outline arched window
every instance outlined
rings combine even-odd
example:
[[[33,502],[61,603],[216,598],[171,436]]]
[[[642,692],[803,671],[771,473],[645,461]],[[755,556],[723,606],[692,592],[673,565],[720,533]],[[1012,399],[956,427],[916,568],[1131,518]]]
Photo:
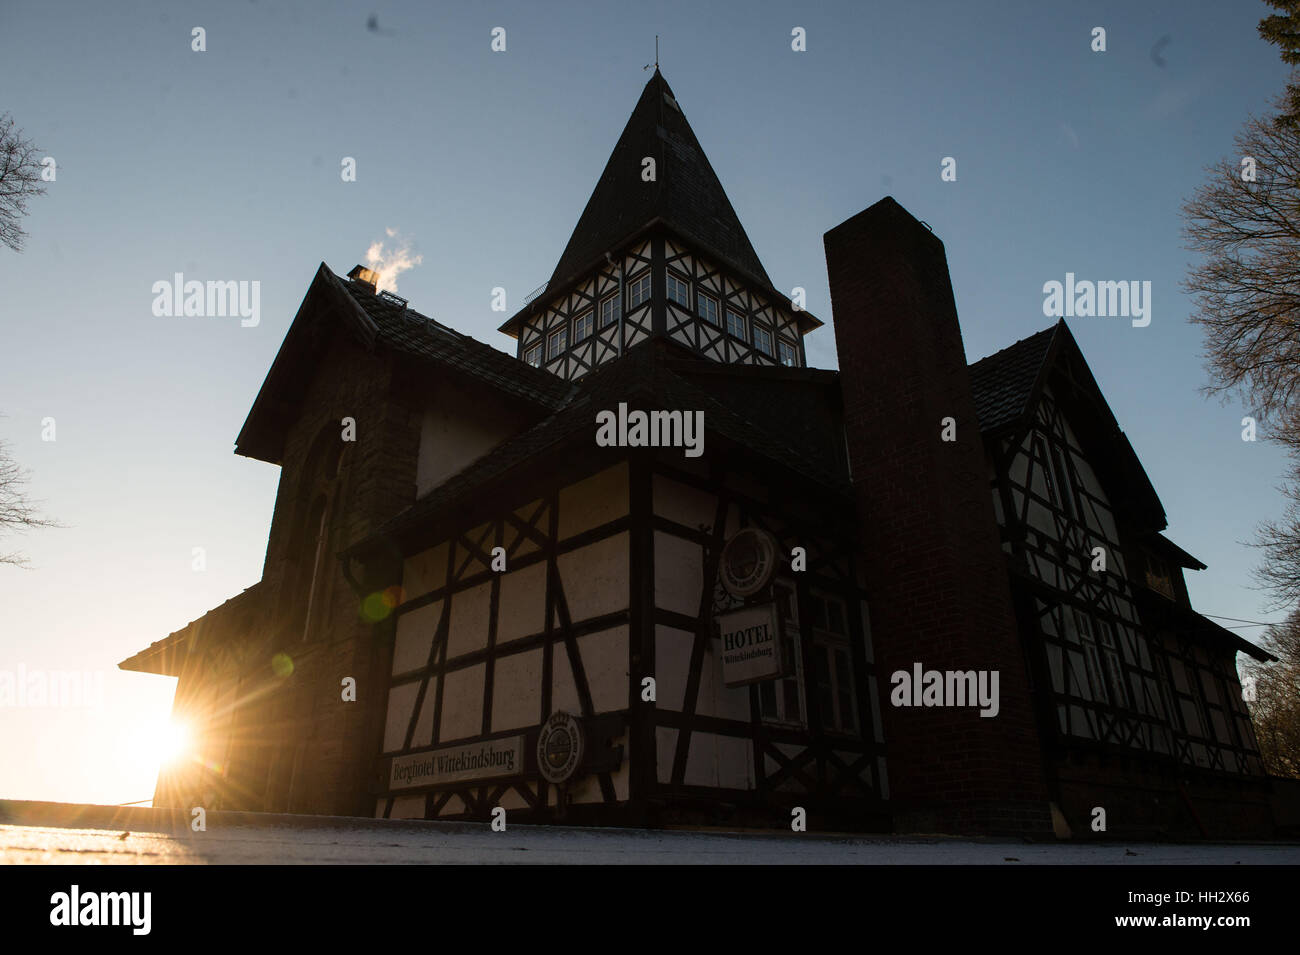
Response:
[[[327,520],[329,513],[329,501],[325,495],[321,493],[313,504],[307,523],[308,531],[314,531],[314,544],[308,580],[302,639],[307,641],[313,621],[313,613],[322,585],[322,569],[326,559],[326,552],[329,538]]]
[[[307,641],[318,624],[330,592],[331,529],[337,509],[344,444],[338,429],[330,424],[317,436],[304,462],[296,495],[297,518],[291,540],[289,558],[297,568],[285,596],[292,609],[285,637],[286,643]]]

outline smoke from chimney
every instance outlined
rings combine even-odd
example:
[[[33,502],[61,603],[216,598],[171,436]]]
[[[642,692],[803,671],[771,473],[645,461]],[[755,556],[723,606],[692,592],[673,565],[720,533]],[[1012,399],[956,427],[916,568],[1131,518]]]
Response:
[[[396,229],[388,228],[385,231],[388,238],[394,240],[391,247],[386,248],[383,239],[372,243],[365,255],[365,263],[378,276],[376,284],[377,291],[397,292],[397,277],[402,273],[422,263],[422,256],[411,254],[409,239],[398,236]]]

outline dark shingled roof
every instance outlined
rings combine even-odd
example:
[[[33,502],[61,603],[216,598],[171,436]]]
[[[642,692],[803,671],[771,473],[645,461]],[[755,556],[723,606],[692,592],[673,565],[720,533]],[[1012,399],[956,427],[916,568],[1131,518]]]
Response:
[[[322,263],[323,271],[356,302],[376,327],[378,341],[419,360],[430,361],[483,382],[514,396],[528,399],[549,407],[557,407],[571,388],[568,382],[551,373],[523,362],[508,354],[441,324],[387,295],[374,293],[365,284],[336,276]]]
[[[284,433],[313,373],[327,336],[319,333],[331,322],[338,322],[368,348],[385,348],[443,372],[485,384],[505,396],[525,401],[544,411],[559,407],[570,388],[569,383],[418,313],[398,297],[372,291],[367,284],[335,275],[322,261],[236,440],[236,453],[280,464]]]
[[[740,272],[770,288],[772,284],[724,190],[666,81],[656,68],[629,119],[551,277],[551,285],[567,283],[592,265],[604,252],[618,248],[623,241],[658,217],[688,238],[694,240]],[[656,164],[656,182],[642,181],[642,158],[653,157]]]
[[[726,378],[719,378],[716,386],[706,386],[686,378],[690,365],[704,362],[675,345],[658,339],[635,345],[622,358],[599,367],[578,382],[560,410],[515,437],[511,437],[430,492],[345,553],[363,551],[380,539],[401,536],[401,532],[445,513],[473,495],[482,495],[483,486],[519,467],[533,466],[541,455],[553,453],[575,439],[591,445],[598,410],[616,410],[620,401],[637,410],[691,409],[703,411],[707,432],[749,449],[834,492],[851,493],[846,470],[838,462],[834,435],[829,438],[810,430],[786,429],[768,419],[778,412],[762,403],[746,406],[743,416],[725,392]],[[788,369],[744,367],[746,375],[769,372],[779,379]],[[825,378],[806,377],[804,388],[826,387]]]
[[[1017,420],[1024,414],[1059,327],[1060,323],[1019,341],[969,366],[970,380],[977,414],[982,431],[991,431]]]
[[[262,613],[262,581],[257,582],[162,640],[152,642],[149,646],[119,663],[118,669],[174,676],[180,676],[189,654],[195,647],[193,639],[207,623],[220,627],[238,614],[244,614],[250,622]]]

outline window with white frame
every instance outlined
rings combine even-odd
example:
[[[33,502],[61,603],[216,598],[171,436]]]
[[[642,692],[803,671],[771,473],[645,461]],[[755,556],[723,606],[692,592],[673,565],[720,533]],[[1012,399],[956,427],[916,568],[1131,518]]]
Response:
[[[562,355],[567,348],[567,328],[561,328],[551,334],[548,340],[547,351],[547,360],[550,361]]]
[[[635,308],[649,300],[651,296],[651,277],[648,271],[641,276],[633,279],[628,285],[628,308]]]
[[[770,332],[754,323],[753,330],[753,344],[757,350],[769,356],[773,355],[772,337]]]
[[[534,367],[540,367],[542,361],[543,347],[540,342],[528,348],[525,352],[525,362]]]
[[[728,333],[733,336],[747,342],[748,338],[746,327],[746,320],[744,315],[738,311],[728,308],[726,312],[727,326]]]
[[[573,321],[573,333],[572,340],[575,345],[584,340],[592,334],[594,317],[592,311],[588,310],[577,317]]]
[[[719,327],[720,323],[719,304],[717,299],[707,294],[701,293],[698,296],[698,312],[700,317],[712,325]]]
[[[686,308],[690,308],[690,288],[688,282],[669,271],[667,277],[667,297],[670,302],[674,302]]]
[[[599,328],[602,330],[616,323],[620,317],[619,300],[617,293],[606,296],[600,303]]]
[[[813,689],[823,729],[833,732],[858,733],[858,711],[845,604],[841,599],[812,592],[809,596],[809,612],[812,628],[812,655],[814,670]]]
[[[798,367],[798,352],[796,347],[783,338],[778,338],[778,357],[781,364],[788,367]]]
[[[764,721],[804,726],[803,676],[797,604],[793,585],[778,580],[774,585],[773,590],[782,624],[781,649],[783,677],[758,683],[759,709]]]

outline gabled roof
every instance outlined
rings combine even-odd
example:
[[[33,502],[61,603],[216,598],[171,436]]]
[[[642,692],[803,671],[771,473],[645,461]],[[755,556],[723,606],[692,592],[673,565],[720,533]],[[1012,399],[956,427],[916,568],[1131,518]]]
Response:
[[[284,436],[331,334],[340,327],[370,350],[386,349],[411,360],[436,367],[440,372],[491,387],[503,396],[530,404],[543,411],[557,407],[570,388],[567,382],[422,315],[395,296],[375,292],[365,283],[337,276],[322,261],[236,440],[236,453],[274,463],[281,461]]]
[[[1045,387],[1052,382],[1057,399],[1076,413],[1070,416],[1071,425],[1083,446],[1105,450],[1090,457],[1095,470],[1109,488],[1123,490],[1115,499],[1127,501],[1134,514],[1140,513],[1148,531],[1160,531],[1168,525],[1161,502],[1127,437],[1121,429],[1064,319],[1059,319],[1055,325],[1020,341],[969,366],[974,402],[982,431],[987,437],[1027,425]]]
[[[991,431],[1021,419],[1026,412],[1057,330],[1056,325],[1017,342],[969,366],[970,381],[981,430]]]
[[[720,437],[848,499],[850,488],[845,468],[837,459],[839,432],[783,427],[777,420],[790,403],[789,393],[773,392],[771,402],[747,402],[730,393],[729,382],[765,377],[810,391],[831,392],[839,377],[835,373],[752,366],[733,366],[707,362],[669,340],[652,339],[631,347],[623,357],[599,366],[577,383],[561,409],[530,428],[510,438],[431,491],[358,544],[343,552],[348,557],[376,547],[381,540],[414,537],[422,528],[449,514],[459,513],[462,503],[490,495],[485,492],[493,483],[541,466],[541,459],[577,445],[594,447],[597,411],[616,409],[622,401],[632,410],[690,409],[703,411],[707,440]],[[694,376],[697,371],[719,376],[715,384]],[[821,400],[815,394],[806,400]]]

